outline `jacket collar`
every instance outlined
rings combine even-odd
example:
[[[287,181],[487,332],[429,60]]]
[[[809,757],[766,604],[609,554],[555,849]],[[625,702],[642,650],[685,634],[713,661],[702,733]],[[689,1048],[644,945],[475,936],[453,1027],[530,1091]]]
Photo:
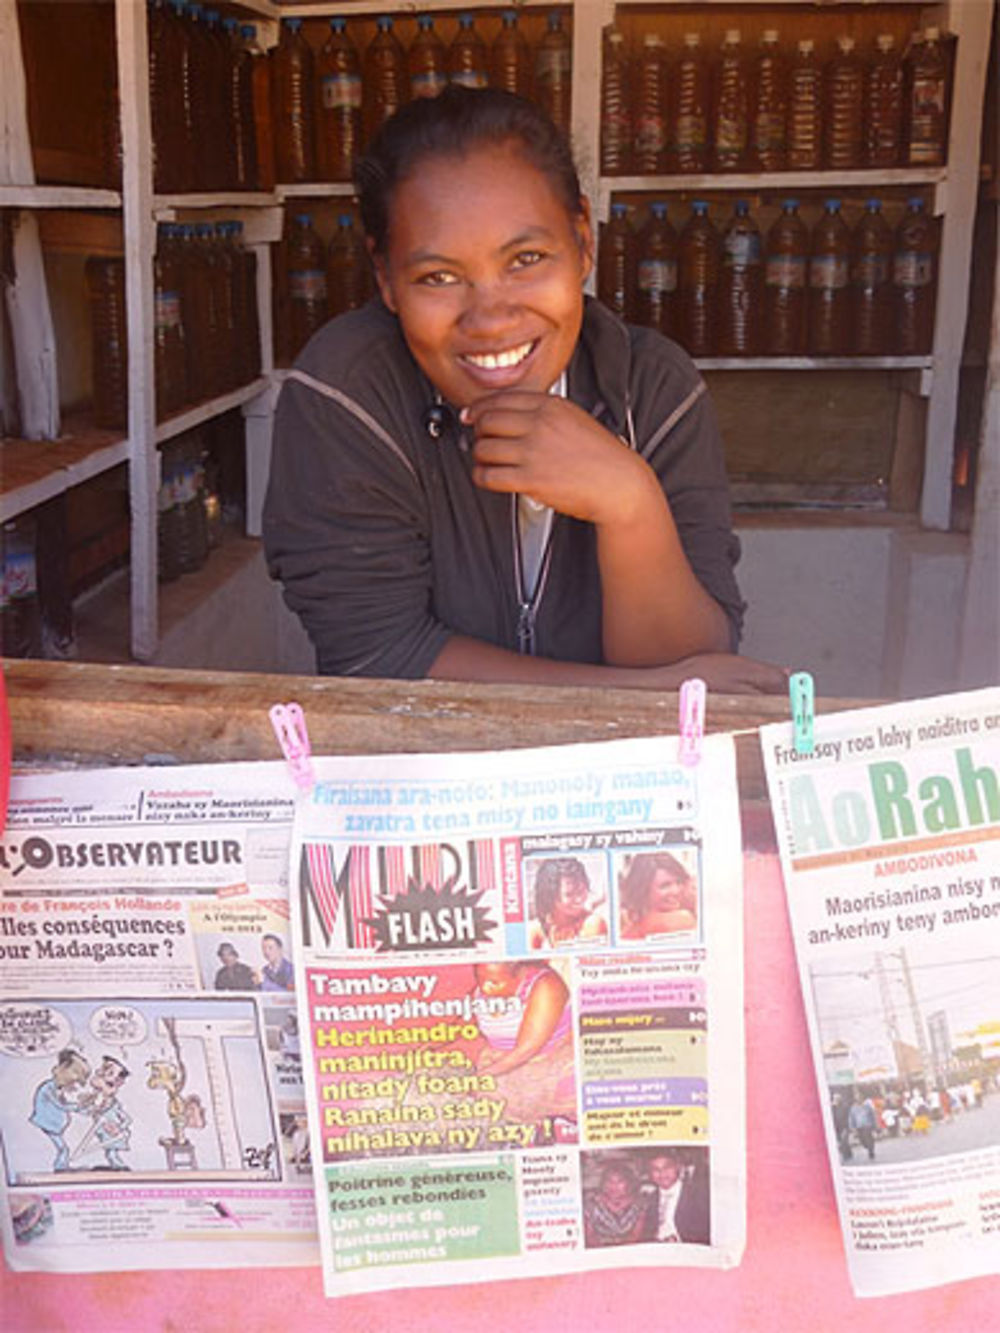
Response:
[[[631,342],[627,326],[600,302],[588,296],[585,300],[584,318],[580,338],[568,369],[570,398],[593,414],[617,434],[626,435],[629,404],[628,386],[631,362]]]

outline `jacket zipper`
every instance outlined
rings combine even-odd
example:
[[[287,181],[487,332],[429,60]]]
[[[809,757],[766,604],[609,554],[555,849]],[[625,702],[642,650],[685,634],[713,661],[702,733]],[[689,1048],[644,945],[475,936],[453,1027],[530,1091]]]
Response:
[[[547,581],[551,558],[553,530],[556,516],[553,512],[534,591],[530,597],[526,594],[518,517],[518,497],[515,493],[511,498],[511,518],[516,596],[518,605],[518,616],[516,632],[517,650],[521,655],[536,655],[536,620],[541,600]]]

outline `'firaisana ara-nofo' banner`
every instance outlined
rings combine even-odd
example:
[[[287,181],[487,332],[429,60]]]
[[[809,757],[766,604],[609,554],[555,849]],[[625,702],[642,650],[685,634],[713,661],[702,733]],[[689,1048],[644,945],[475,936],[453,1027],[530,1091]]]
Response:
[[[637,1264],[732,1265],[743,1248],[745,1174],[741,972],[741,848],[733,740],[712,736],[696,769],[678,764],[676,737],[497,753],[324,759],[316,763],[317,784],[296,809],[291,900],[302,979],[299,1008],[325,1283],[329,1294]]]
[[[765,727],[761,734],[851,1279],[859,1295],[898,1292],[996,1272],[1000,1261],[1000,689],[987,690],[816,718],[814,754],[796,754],[789,725]]]

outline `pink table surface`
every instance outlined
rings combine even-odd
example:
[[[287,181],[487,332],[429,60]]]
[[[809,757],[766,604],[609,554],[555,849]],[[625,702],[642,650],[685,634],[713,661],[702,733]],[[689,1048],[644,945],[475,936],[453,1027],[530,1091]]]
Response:
[[[824,1143],[778,863],[765,810],[750,811],[745,867],[748,1082],[748,1242],[742,1267],[729,1272],[641,1269],[394,1292],[325,1301],[318,1269],[281,1269],[133,1273],[74,1276],[0,1274],[0,1327],[7,1333],[146,1333],[153,1330],[217,1333],[326,1328],[349,1333],[518,1329],[557,1333],[584,1330],[662,1329],[829,1333],[895,1329],[913,1333],[1000,1329],[1000,1277],[989,1277],[902,1296],[856,1299],[849,1284]]]

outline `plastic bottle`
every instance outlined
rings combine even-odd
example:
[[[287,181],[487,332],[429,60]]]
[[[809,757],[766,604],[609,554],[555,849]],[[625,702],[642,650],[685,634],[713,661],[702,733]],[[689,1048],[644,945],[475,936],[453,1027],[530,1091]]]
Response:
[[[192,188],[197,191],[209,191],[216,187],[213,175],[216,128],[213,122],[213,103],[214,73],[212,49],[201,3],[189,3],[186,7],[189,55],[190,101],[193,132],[192,143]]]
[[[560,130],[568,136],[570,132],[571,110],[572,51],[570,37],[563,28],[561,13],[554,11],[547,16],[547,29],[536,50],[534,74],[534,87],[535,99]]]
[[[827,168],[837,170],[849,170],[859,168],[863,162],[865,93],[865,67],[856,54],[854,39],[846,34],[837,39],[837,52],[828,64],[825,73],[825,95],[824,118],[825,132],[824,163]]]
[[[851,294],[849,285],[850,233],[841,215],[840,199],[827,199],[824,203],[824,211],[812,231],[809,268],[808,349],[813,356],[846,356],[850,350],[851,318]]]
[[[763,292],[764,280],[760,231],[750,215],[747,200],[737,200],[722,237],[722,262],[718,287],[716,347],[720,356],[754,356],[760,353],[763,309]]]
[[[750,163],[753,170],[765,172],[783,171],[786,164],[787,69],[779,47],[777,29],[766,29],[763,33],[751,77]]]
[[[209,184],[213,190],[235,188],[235,159],[230,102],[231,67],[232,62],[230,44],[218,11],[210,9],[205,11],[206,45],[207,66],[210,71],[211,87],[208,102],[210,121],[207,141],[209,153]]]
[[[448,76],[451,83],[471,88],[482,88],[488,85],[488,59],[485,45],[475,28],[474,17],[469,12],[459,15],[458,28],[448,51]]]
[[[318,56],[317,71],[319,94],[317,147],[318,165],[324,179],[341,182],[352,180],[362,140],[362,86],[360,54],[348,33],[345,19],[336,16],[329,21],[330,33]]]
[[[523,97],[531,97],[531,73],[532,61],[530,48],[518,25],[518,15],[516,10],[505,10],[502,15],[501,27],[490,50],[490,81],[492,86]]]
[[[853,314],[853,353],[860,356],[879,356],[888,354],[891,342],[892,290],[890,281],[893,250],[893,235],[883,216],[880,199],[869,199],[862,215],[853,232],[851,274]]]
[[[797,44],[796,54],[790,66],[789,75],[787,138],[787,167],[791,170],[819,170],[822,159],[823,100],[823,71],[815,55],[814,42],[810,39],[802,39]]]
[[[238,338],[239,383],[248,383],[260,374],[261,362],[260,331],[256,284],[257,262],[255,253],[243,243],[243,222],[232,221],[226,224],[229,233],[233,259],[233,309]]]
[[[161,450],[160,473],[161,477],[157,499],[158,518],[157,541],[158,579],[162,582],[171,582],[181,575],[181,546],[180,513],[177,501],[178,480],[176,466],[168,445]]]
[[[726,31],[716,66],[711,127],[712,135],[711,168],[715,171],[738,171],[746,165],[749,137],[749,86],[745,61],[742,50],[740,30],[734,28]]]
[[[202,398],[210,398],[222,393],[224,378],[225,334],[223,327],[224,310],[215,240],[214,223],[198,223],[194,227],[193,259],[201,294],[200,319],[203,342],[200,353],[202,362],[201,383]]]
[[[290,337],[290,355],[294,358],[312,335],[327,319],[326,259],[322,242],[313,228],[311,216],[307,214],[296,214],[293,219],[288,241],[286,263],[287,267]]]
[[[175,188],[173,183],[171,143],[174,133],[174,109],[171,103],[171,96],[176,89],[176,71],[171,68],[171,42],[173,25],[166,0],[148,0],[147,10],[148,77],[153,159],[153,188],[156,193],[169,193]]]
[[[896,354],[906,356],[929,354],[932,348],[936,283],[936,229],[934,220],[926,214],[922,198],[914,197],[908,200],[906,209],[895,232],[892,275],[893,289],[893,321]]]
[[[233,139],[231,157],[234,190],[251,190],[255,188],[257,173],[253,115],[252,56],[242,41],[239,26],[235,20],[227,18],[222,21],[230,46],[230,59],[229,106]]]
[[[186,368],[183,329],[181,318],[181,297],[172,224],[161,224],[158,229],[158,241],[154,261],[154,361],[156,416],[158,420],[178,411],[186,402]]]
[[[417,19],[417,33],[408,50],[408,61],[411,97],[436,97],[448,83],[446,48],[435,30],[433,16],[421,13]]]
[[[876,52],[867,69],[865,85],[865,132],[864,161],[866,167],[894,167],[899,165],[902,147],[902,132],[904,101],[904,77],[903,66],[895,47],[895,40],[891,33],[877,35]]]
[[[809,249],[809,234],[798,213],[798,199],[788,198],[782,201],[782,211],[768,232],[766,244],[763,331],[763,346],[765,354],[775,356],[798,356],[804,354],[806,343],[806,289]]]
[[[338,216],[336,229],[331,240],[327,256],[327,295],[329,316],[333,316],[359,308],[368,300],[371,293],[371,272],[370,261],[362,238],[355,226],[353,217],[347,212]]]
[[[635,69],[634,131],[633,162],[637,173],[656,174],[665,170],[668,123],[666,55],[662,38],[656,31],[644,34],[642,47]]]
[[[721,257],[720,238],[709,216],[709,206],[706,201],[692,201],[691,214],[679,236],[678,311],[679,318],[677,339],[692,356],[706,357],[713,353],[715,344],[716,310]]]
[[[636,248],[635,237],[629,221],[629,206],[623,203],[611,203],[609,222],[601,227],[598,256],[597,290],[599,299],[620,317],[629,320],[633,318],[636,281]]]
[[[0,644],[5,658],[37,658],[42,656],[42,625],[38,594],[36,549],[37,527],[33,514],[25,513],[4,524],[0,532]]]
[[[95,425],[111,429],[127,428],[128,408],[128,372],[125,300],[125,267],[123,258],[92,256],[86,260],[85,274],[90,310]]]
[[[303,21],[299,18],[282,18],[279,43],[271,53],[276,176],[278,181],[285,183],[299,183],[312,180],[315,176],[314,127],[314,71],[312,50],[301,31]]]
[[[217,393],[228,392],[239,383],[239,331],[236,323],[234,290],[235,284],[235,266],[229,226],[223,223],[210,224],[216,291],[218,341],[218,370]]]
[[[627,174],[631,167],[631,149],[632,127],[630,108],[630,73],[624,35],[618,28],[610,27],[604,30],[602,48],[602,76],[600,114],[601,128],[600,167],[602,174]]]
[[[636,322],[656,329],[667,336],[673,336],[676,320],[676,295],[678,283],[678,237],[668,218],[667,203],[654,200],[649,207],[649,216],[637,239],[637,271],[635,313]]]
[[[710,81],[708,68],[701,50],[699,32],[684,33],[682,51],[674,69],[670,93],[668,135],[669,139],[668,162],[671,171],[679,173],[701,173],[706,169],[710,110]]]
[[[99,115],[100,119],[100,179],[105,188],[121,190],[123,160],[121,130],[121,107],[117,76],[111,76],[105,85],[101,98]]]
[[[364,55],[363,112],[366,134],[369,139],[393,113],[408,100],[409,77],[405,52],[394,32],[392,16],[384,15],[378,18],[376,35],[369,44]]]
[[[207,268],[196,234],[196,227],[191,224],[179,224],[176,234],[178,242],[178,268],[180,280],[181,301],[186,357],[186,380],[189,402],[200,402],[209,396],[211,391],[210,378],[214,353],[211,335],[211,293]]]
[[[241,27],[241,33],[251,58],[251,74],[256,167],[256,186],[262,190],[272,190],[276,180],[273,103],[272,99],[270,59],[266,50],[258,43],[256,25],[248,24]]]
[[[929,26],[922,34],[923,40],[917,41],[915,36],[907,62],[909,95],[904,158],[904,165],[927,167],[944,165],[946,158],[947,146],[948,58],[941,43],[939,28]]]

